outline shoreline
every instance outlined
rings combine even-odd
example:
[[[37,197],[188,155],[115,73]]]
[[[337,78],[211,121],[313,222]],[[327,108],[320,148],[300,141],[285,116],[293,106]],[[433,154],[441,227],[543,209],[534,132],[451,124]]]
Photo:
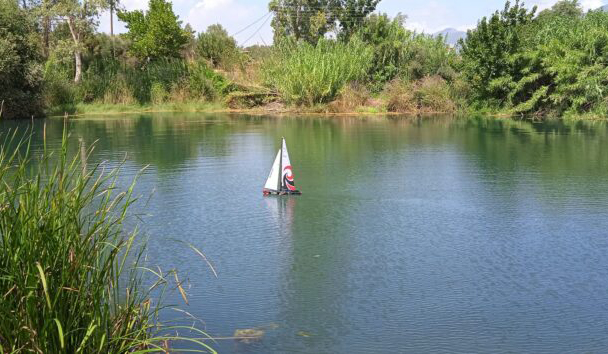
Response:
[[[499,113],[471,112],[436,112],[432,111],[416,112],[392,112],[380,110],[364,110],[373,106],[363,106],[358,110],[335,112],[330,111],[324,107],[303,107],[287,106],[280,108],[262,106],[251,108],[231,108],[219,103],[172,103],[156,105],[132,105],[110,104],[94,104],[79,104],[69,109],[54,107],[48,110],[46,117],[50,118],[65,117],[73,117],[154,113],[208,113],[231,114],[267,115],[274,116],[295,115],[336,117],[343,116],[408,116],[412,117],[427,116],[460,116],[470,114],[480,114],[500,118],[514,118],[514,115]],[[63,109],[64,113],[60,113]]]
[[[327,106],[306,107],[284,106],[278,109],[272,106],[260,106],[252,108],[231,108],[221,103],[215,102],[209,103],[171,103],[155,105],[89,104],[78,104],[74,106],[69,107],[53,107],[47,111],[46,118],[69,117],[102,116],[132,114],[177,113],[238,114],[274,116],[278,117],[290,115],[329,117],[347,117],[388,116],[421,117],[430,116],[447,116],[456,117],[468,115],[473,116],[482,116],[500,119],[529,120],[534,121],[559,120],[594,121],[608,121],[608,116],[600,117],[592,114],[582,115],[565,115],[561,116],[541,115],[521,115],[504,112],[470,110],[451,112],[436,112],[430,111],[408,112],[392,112],[381,110],[365,110],[373,106],[361,106],[359,110],[336,112],[329,111]],[[58,113],[63,109],[65,113]]]

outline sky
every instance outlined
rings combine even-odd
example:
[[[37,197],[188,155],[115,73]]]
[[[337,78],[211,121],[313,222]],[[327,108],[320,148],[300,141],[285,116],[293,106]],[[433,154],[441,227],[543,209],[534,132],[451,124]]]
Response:
[[[198,32],[204,31],[208,26],[217,23],[222,24],[230,34],[235,36],[240,45],[267,44],[272,44],[271,14],[269,14],[267,5],[269,0],[172,0],[174,10],[184,25],[188,23]],[[479,19],[492,13],[504,7],[505,0],[382,0],[377,8],[377,12],[382,12],[393,16],[399,13],[405,14],[407,18],[406,27],[420,32],[433,33],[448,28],[455,28],[463,31],[474,27]],[[147,9],[148,0],[120,0],[121,5],[128,10],[142,9]],[[540,10],[550,7],[559,0],[527,0],[526,6],[531,7],[536,4]],[[608,0],[579,0],[585,10],[598,8],[608,2]],[[99,30],[109,32],[110,25],[109,14],[103,13],[99,20]],[[125,32],[124,25],[115,19],[115,29],[117,33]]]

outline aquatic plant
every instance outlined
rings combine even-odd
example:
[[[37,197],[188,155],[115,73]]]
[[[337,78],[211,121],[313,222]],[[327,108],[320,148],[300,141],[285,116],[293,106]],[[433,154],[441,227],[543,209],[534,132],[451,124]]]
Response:
[[[158,318],[162,305],[153,301],[152,291],[163,293],[168,283],[166,275],[159,271],[150,271],[156,278],[150,289],[142,285],[146,268],[142,264],[145,247],[139,243],[137,228],[129,232],[124,229],[129,216],[129,209],[136,200],[133,195],[134,182],[128,189],[121,191],[117,185],[118,169],[106,172],[101,164],[87,168],[86,160],[91,151],[81,146],[80,152],[71,157],[68,153],[68,138],[64,128],[63,142],[59,153],[48,152],[45,148],[39,157],[32,151],[28,137],[22,138],[15,132],[8,136],[0,146],[0,312],[0,352],[79,353],[112,353],[169,351],[170,341],[185,340],[195,343],[201,350],[214,352],[203,340],[181,338],[167,333],[170,328],[174,333],[178,328],[163,327]],[[180,289],[177,273],[173,273]]]

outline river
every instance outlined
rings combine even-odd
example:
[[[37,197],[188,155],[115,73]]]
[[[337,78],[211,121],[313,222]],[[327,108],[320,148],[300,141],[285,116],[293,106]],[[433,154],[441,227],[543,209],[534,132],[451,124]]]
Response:
[[[608,124],[554,121],[546,123],[476,118],[467,119],[380,117],[273,117],[187,113],[113,116],[71,119],[68,125],[72,140],[96,145],[88,163],[104,161],[115,167],[125,158],[119,183],[125,188],[139,170],[148,166],[137,182],[137,193],[143,197],[134,210],[141,215],[141,230],[148,240],[148,262],[165,270],[176,268],[187,281],[188,306],[174,293],[168,299],[204,322],[204,329],[212,336],[231,337],[236,329],[263,328],[266,334],[260,341],[248,344],[223,339],[212,345],[221,352],[344,353],[502,352],[507,353],[605,352],[608,347]],[[299,197],[263,197],[262,189],[283,135],[289,147],[296,185],[304,194]],[[42,147],[42,125],[46,122],[47,146],[58,148],[63,124],[61,118],[35,122],[34,150]],[[217,270],[217,278],[199,256],[180,241],[187,241],[203,251]],[[20,125],[24,131],[30,122],[1,122],[2,132]]]

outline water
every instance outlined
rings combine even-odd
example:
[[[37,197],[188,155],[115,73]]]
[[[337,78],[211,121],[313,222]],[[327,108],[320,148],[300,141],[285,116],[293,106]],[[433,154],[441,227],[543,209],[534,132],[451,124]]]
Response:
[[[91,163],[105,160],[114,167],[126,157],[120,182],[125,187],[141,168],[150,165],[139,179],[137,193],[145,196],[136,211],[146,213],[141,227],[149,239],[149,261],[165,270],[176,267],[189,278],[189,305],[182,308],[206,322],[206,331],[215,336],[231,337],[236,329],[263,328],[267,331],[261,342],[249,344],[223,340],[214,345],[220,352],[349,353],[495,352],[572,353],[604,352],[608,346],[608,184],[608,125],[603,123],[535,123],[476,119],[338,118],[231,116],[192,114],[114,116],[73,120],[68,125],[74,141],[81,137],[88,145],[98,139]],[[291,198],[263,198],[261,190],[283,135],[287,139],[298,187],[305,195]],[[61,120],[47,120],[47,145],[58,147],[63,124]],[[190,242],[208,256],[218,272],[217,280],[199,256],[178,240]],[[42,121],[36,123],[35,148],[42,146]],[[30,123],[2,122],[2,130]],[[181,303],[180,296],[173,294],[169,302]]]

